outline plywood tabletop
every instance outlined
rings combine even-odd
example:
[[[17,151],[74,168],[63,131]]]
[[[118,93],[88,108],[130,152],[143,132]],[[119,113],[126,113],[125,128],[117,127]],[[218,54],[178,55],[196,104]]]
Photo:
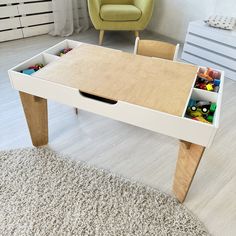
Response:
[[[83,44],[62,57],[58,60],[46,66],[33,75],[39,78],[71,87],[90,94],[100,96],[111,100],[122,101],[164,112],[174,115],[181,116],[184,110],[193,82],[195,76],[197,72],[197,67],[190,65],[159,59],[130,54],[120,51],[92,45]]]

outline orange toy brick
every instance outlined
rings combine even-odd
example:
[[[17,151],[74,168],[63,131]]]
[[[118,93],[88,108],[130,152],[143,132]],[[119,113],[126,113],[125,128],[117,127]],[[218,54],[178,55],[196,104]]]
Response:
[[[209,75],[212,75],[213,70],[210,68],[209,68],[203,73],[199,72],[198,75],[200,78],[205,79],[209,81],[213,81],[213,78]]]

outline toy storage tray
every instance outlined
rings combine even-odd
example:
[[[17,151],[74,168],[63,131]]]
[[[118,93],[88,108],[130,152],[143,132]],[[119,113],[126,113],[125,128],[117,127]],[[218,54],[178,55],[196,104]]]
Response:
[[[209,91],[197,88],[196,89],[196,84],[199,77],[196,75],[191,93],[190,98],[188,102],[192,99],[195,101],[199,101],[208,102],[216,104],[216,109],[214,115],[213,121],[209,124],[207,125],[211,125],[217,128],[219,127],[219,121],[221,105],[222,95],[223,91],[224,79],[224,72],[219,70],[215,70],[214,68],[214,71],[218,72],[219,76],[217,80],[221,81],[220,82],[219,89],[216,91]],[[198,72],[202,70],[202,71],[206,71],[209,69],[205,67],[199,67]],[[185,115],[183,115],[187,118],[189,118],[187,114],[187,108],[189,104],[190,103],[188,103],[185,111]]]
[[[37,77],[38,72],[31,75],[27,75],[20,72],[32,64],[41,63],[45,65],[45,70],[62,58],[58,54],[65,48],[77,48],[84,44],[82,43],[70,40],[65,40],[50,48],[30,59],[20,64],[9,70],[9,76],[13,87],[17,90],[47,99],[51,99],[68,105],[82,109],[108,117],[127,123],[157,132],[204,146],[209,147],[212,142],[219,124],[224,78],[224,74],[221,70],[221,84],[218,93],[201,90],[194,87],[196,81],[197,75],[191,79],[192,86],[190,86],[187,99],[184,103],[184,107],[181,115],[175,115],[155,109],[153,109],[117,99],[110,99],[111,102],[107,101],[106,98],[100,97],[99,94],[93,94],[85,93],[77,87],[65,84],[50,81],[44,78]],[[204,100],[216,103],[217,106],[213,122],[210,124],[190,119],[186,116],[186,112],[190,99]],[[172,62],[174,64],[179,62]]]

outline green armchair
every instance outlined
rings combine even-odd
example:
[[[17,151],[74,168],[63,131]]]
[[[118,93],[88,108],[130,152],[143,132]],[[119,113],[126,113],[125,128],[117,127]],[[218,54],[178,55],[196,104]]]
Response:
[[[136,36],[137,38],[139,35],[139,31],[144,30],[149,22],[152,15],[153,8],[154,2],[153,0],[88,0],[88,7],[91,20],[95,28],[100,31],[99,40],[99,45],[101,45],[103,40],[105,30],[114,30],[134,31]]]

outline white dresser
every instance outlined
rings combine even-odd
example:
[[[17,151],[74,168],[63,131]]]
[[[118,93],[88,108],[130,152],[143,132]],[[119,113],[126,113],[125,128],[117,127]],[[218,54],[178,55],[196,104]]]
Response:
[[[0,42],[11,40],[39,35],[48,33],[51,29],[54,21],[52,11],[52,0],[0,0]]]
[[[52,0],[0,0],[0,42],[22,38],[24,38],[43,34],[47,34],[53,27],[54,22],[53,11],[53,5]],[[79,11],[80,21],[80,25],[86,28],[89,26],[89,19],[87,9],[87,0],[80,0],[76,2],[77,4],[74,10]]]
[[[184,46],[182,55],[182,59],[188,62],[199,65],[203,66],[216,68],[225,71],[225,76],[233,80],[236,80],[236,29],[233,31],[218,29],[207,26],[203,21],[190,22]]]

